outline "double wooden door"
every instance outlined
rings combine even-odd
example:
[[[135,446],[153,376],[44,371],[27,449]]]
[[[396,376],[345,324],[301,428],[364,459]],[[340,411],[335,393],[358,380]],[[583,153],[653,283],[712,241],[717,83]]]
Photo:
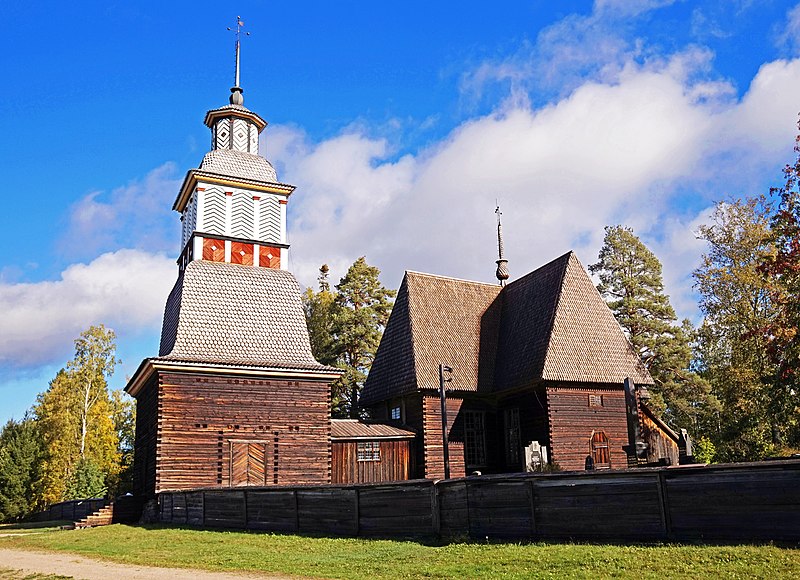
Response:
[[[267,479],[269,460],[269,442],[263,441],[239,441],[231,440],[230,445],[230,487],[247,486],[263,486],[269,484]]]

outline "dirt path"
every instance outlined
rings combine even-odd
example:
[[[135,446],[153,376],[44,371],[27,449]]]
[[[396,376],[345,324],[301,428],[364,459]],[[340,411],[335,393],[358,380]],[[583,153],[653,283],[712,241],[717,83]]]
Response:
[[[123,564],[91,559],[73,554],[42,552],[0,548],[0,569],[8,568],[29,573],[37,573],[54,574],[86,580],[235,580],[251,579],[286,580],[289,576],[262,575],[257,573],[241,573],[237,574],[178,568],[163,568]]]

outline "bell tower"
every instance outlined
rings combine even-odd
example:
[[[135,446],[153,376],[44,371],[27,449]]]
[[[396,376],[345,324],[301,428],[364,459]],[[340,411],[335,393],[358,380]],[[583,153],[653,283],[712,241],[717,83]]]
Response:
[[[259,154],[259,139],[268,122],[244,106],[243,90],[240,86],[240,34],[243,22],[237,17],[235,82],[227,105],[208,111],[204,123],[211,131],[211,149],[204,157],[199,167],[188,172],[173,206],[181,215],[182,229],[179,268],[181,273],[191,261],[200,260],[282,269],[287,268],[286,207],[294,186],[279,182],[275,170],[268,160]]]

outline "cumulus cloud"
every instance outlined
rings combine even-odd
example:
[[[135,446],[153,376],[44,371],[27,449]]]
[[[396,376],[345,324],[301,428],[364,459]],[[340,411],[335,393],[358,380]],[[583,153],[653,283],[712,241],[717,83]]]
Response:
[[[523,101],[502,103],[493,113],[464,122],[441,141],[413,155],[394,158],[391,144],[354,129],[322,143],[312,143],[299,129],[279,128],[267,137],[271,153],[285,168],[282,178],[299,186],[289,205],[293,270],[305,284],[313,284],[319,264],[328,263],[337,277],[360,254],[383,269],[385,283],[396,287],[405,268],[492,281],[496,251],[493,208],[497,198],[503,207],[507,255],[513,275],[521,275],[573,248],[587,265],[595,260],[606,224],[630,224],[663,261],[668,287],[682,316],[694,316],[690,274],[703,246],[692,238],[697,221],[714,201],[764,183],[766,172],[777,173],[792,147],[796,106],[790,97],[800,91],[800,61],[777,61],[763,66],[741,100],[725,81],[710,81],[695,72],[710,61],[704,50],[691,48],[670,58],[639,63],[629,59],[612,81],[588,80],[563,97],[539,108]]]
[[[59,245],[63,253],[74,259],[87,259],[97,256],[99,252],[115,250],[121,247],[142,249],[151,252],[174,251],[178,244],[178,217],[171,209],[173,200],[180,185],[175,164],[169,162],[149,172],[143,179],[133,180],[129,183],[110,192],[94,191],[82,197],[71,206],[68,217],[68,224]]]
[[[72,340],[89,325],[103,323],[121,333],[158,328],[161,318],[166,297],[176,278],[177,270],[174,260],[161,254],[151,254],[138,250],[126,249],[103,254],[88,263],[72,264],[62,272],[58,280],[33,283],[0,283],[0,311],[4,313],[0,320],[0,366],[13,369],[22,369],[39,365],[63,362],[71,351]]]

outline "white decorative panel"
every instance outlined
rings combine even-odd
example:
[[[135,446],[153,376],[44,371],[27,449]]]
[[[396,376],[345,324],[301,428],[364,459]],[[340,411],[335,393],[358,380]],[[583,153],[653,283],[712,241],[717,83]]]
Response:
[[[231,223],[231,235],[235,237],[252,239],[254,234],[254,201],[251,194],[241,191],[234,191],[232,202]]]
[[[258,154],[258,132],[257,128],[255,124],[249,123],[250,143],[248,152],[255,154]]]
[[[225,234],[225,223],[226,197],[223,191],[218,188],[212,188],[205,191],[204,206],[203,217],[202,215],[203,230],[208,233],[213,233],[223,235]]]
[[[248,123],[242,119],[234,119],[233,124],[233,149],[244,152],[248,152],[249,136],[249,130]]]
[[[260,214],[258,238],[263,241],[268,242],[281,243],[281,212],[279,200],[276,196],[268,195],[260,200]]]
[[[226,149],[230,148],[231,138],[231,131],[230,127],[231,123],[229,119],[220,119],[215,126],[214,137],[215,141],[214,146],[215,149]]]
[[[196,228],[197,206],[197,195],[193,194],[181,217],[182,225],[181,249],[183,249]]]

